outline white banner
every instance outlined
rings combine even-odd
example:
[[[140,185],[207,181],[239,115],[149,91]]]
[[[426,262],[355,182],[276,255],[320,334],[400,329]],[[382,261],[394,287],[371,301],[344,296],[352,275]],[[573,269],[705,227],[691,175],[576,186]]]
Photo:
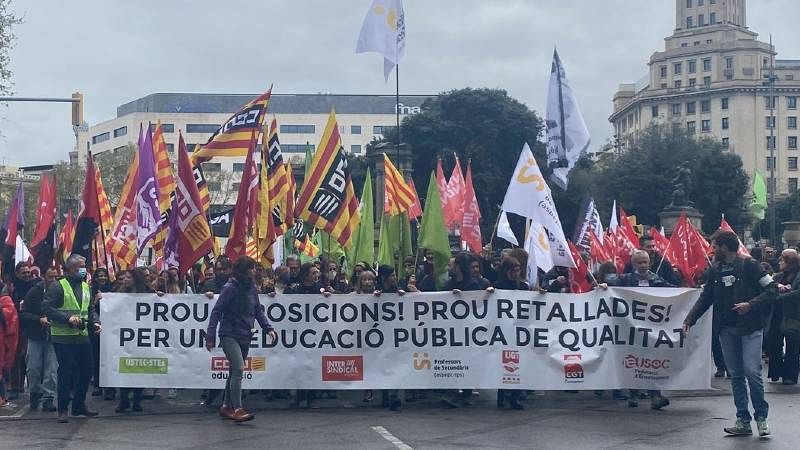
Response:
[[[457,296],[449,292],[375,296],[369,295],[282,295],[275,298],[262,297],[268,319],[280,335],[274,344],[260,328],[255,329],[245,370],[244,387],[269,389],[500,388],[548,390],[628,388],[675,390],[710,388],[710,357],[711,313],[707,313],[685,338],[680,334],[681,322],[700,294],[698,289],[673,288],[612,288],[584,294],[541,294],[527,291],[465,292]],[[114,387],[223,388],[228,364],[220,347],[209,353],[204,347],[206,326],[214,302],[200,295],[105,294],[101,302],[101,385]]]

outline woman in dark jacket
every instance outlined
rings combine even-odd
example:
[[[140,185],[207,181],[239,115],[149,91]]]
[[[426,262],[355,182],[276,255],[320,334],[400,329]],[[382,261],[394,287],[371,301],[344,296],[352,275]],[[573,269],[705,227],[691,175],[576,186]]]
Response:
[[[226,384],[224,401],[220,411],[221,416],[240,422],[252,420],[255,416],[242,408],[241,388],[244,366],[250,346],[253,325],[256,320],[274,342],[277,338],[277,334],[267,320],[264,309],[259,300],[254,278],[256,262],[251,257],[241,256],[234,262],[231,277],[222,290],[210,316],[207,332],[206,348],[210,351],[216,346],[217,326],[221,323],[219,330],[220,342],[229,364],[229,374]]]
[[[95,314],[99,317],[100,310],[98,294],[114,291],[113,285],[110,278],[108,270],[104,267],[99,267],[94,272],[91,283],[91,288],[92,300],[90,307],[95,310]],[[90,341],[92,345],[94,357],[98,363],[94,364],[93,384],[94,388],[91,396],[98,396],[104,393],[104,399],[109,400],[113,400],[115,393],[115,389],[111,388],[107,388],[103,391],[99,383],[100,340],[99,334],[90,334]]]
[[[508,257],[501,262],[497,275],[497,280],[495,284],[495,289],[514,290],[521,290],[530,291],[528,283],[521,281],[522,269],[521,265],[514,257]],[[509,402],[511,409],[520,410],[524,409],[520,401],[523,391],[519,390],[499,389],[497,393],[497,404],[498,408],[504,408],[506,398]]]

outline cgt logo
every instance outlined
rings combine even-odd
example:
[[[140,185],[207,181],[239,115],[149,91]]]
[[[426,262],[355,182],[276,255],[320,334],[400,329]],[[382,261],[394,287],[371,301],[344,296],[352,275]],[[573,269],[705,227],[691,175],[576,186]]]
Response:
[[[623,366],[628,369],[648,369],[652,370],[667,369],[671,368],[671,361],[668,359],[655,359],[640,357],[629,354],[623,360]]]
[[[427,352],[417,353],[419,352],[414,352],[412,356],[412,360],[414,369],[418,371],[423,370],[431,370],[431,362],[429,356]]]
[[[322,381],[363,381],[363,356],[359,355],[357,356],[322,356]]]
[[[581,354],[568,354],[563,356],[565,381],[569,383],[578,383],[584,381],[584,370],[581,363]]]
[[[261,372],[266,371],[266,361],[265,357],[248,357],[245,361],[244,372]],[[229,363],[226,357],[211,357],[211,371],[229,371]]]

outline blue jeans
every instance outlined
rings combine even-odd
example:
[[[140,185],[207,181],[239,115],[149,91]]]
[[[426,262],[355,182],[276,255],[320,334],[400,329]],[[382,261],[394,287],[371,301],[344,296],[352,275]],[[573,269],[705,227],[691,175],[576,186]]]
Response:
[[[51,400],[55,399],[56,389],[58,363],[54,348],[50,341],[29,339],[26,357],[26,366],[29,391],[32,397],[38,396],[40,398],[47,400]]]
[[[727,368],[731,378],[731,384],[734,401],[737,410],[736,417],[746,422],[751,422],[748,401],[748,388],[754,411],[754,415],[757,420],[767,418],[768,412],[768,404],[765,400],[764,388],[762,374],[762,351],[763,329],[747,335],[738,335],[736,329],[731,327],[721,327],[719,337]]]

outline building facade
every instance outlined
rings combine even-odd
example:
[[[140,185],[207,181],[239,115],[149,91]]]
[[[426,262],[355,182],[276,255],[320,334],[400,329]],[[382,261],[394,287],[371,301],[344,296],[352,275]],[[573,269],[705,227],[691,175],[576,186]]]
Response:
[[[356,155],[363,155],[366,147],[373,139],[382,137],[385,131],[396,127],[396,112],[400,112],[400,118],[422,111],[424,101],[435,96],[421,95],[401,95],[398,102],[394,95],[275,94],[271,94],[266,121],[276,118],[279,128],[279,136],[285,159],[298,166],[303,163],[307,145],[314,149],[321,139],[331,110],[335,109],[343,145],[346,151]],[[173,160],[180,130],[190,152],[198,145],[204,145],[213,133],[236,111],[259,94],[155,93],[119,106],[115,118],[78,130],[76,159],[83,163],[89,150],[95,155],[127,148],[137,142],[140,125],[161,123],[168,151]],[[235,191],[244,166],[244,157],[236,158],[216,158],[203,165],[213,198],[216,191]],[[229,182],[213,182],[216,173],[232,173]]]
[[[700,136],[708,136],[720,141],[725,148],[741,157],[746,172],[752,177],[757,170],[769,180],[770,170],[774,167],[775,187],[768,181],[768,189],[781,196],[797,190],[800,176],[798,142],[798,99],[800,95],[800,60],[777,59],[775,46],[758,40],[758,35],[746,27],[746,0],[676,0],[676,26],[673,34],[665,39],[665,50],[653,53],[648,63],[649,73],[636,83],[621,84],[613,99],[613,113],[609,119],[613,126],[617,140],[622,146],[630,145],[644,129],[654,124],[683,128]]]

